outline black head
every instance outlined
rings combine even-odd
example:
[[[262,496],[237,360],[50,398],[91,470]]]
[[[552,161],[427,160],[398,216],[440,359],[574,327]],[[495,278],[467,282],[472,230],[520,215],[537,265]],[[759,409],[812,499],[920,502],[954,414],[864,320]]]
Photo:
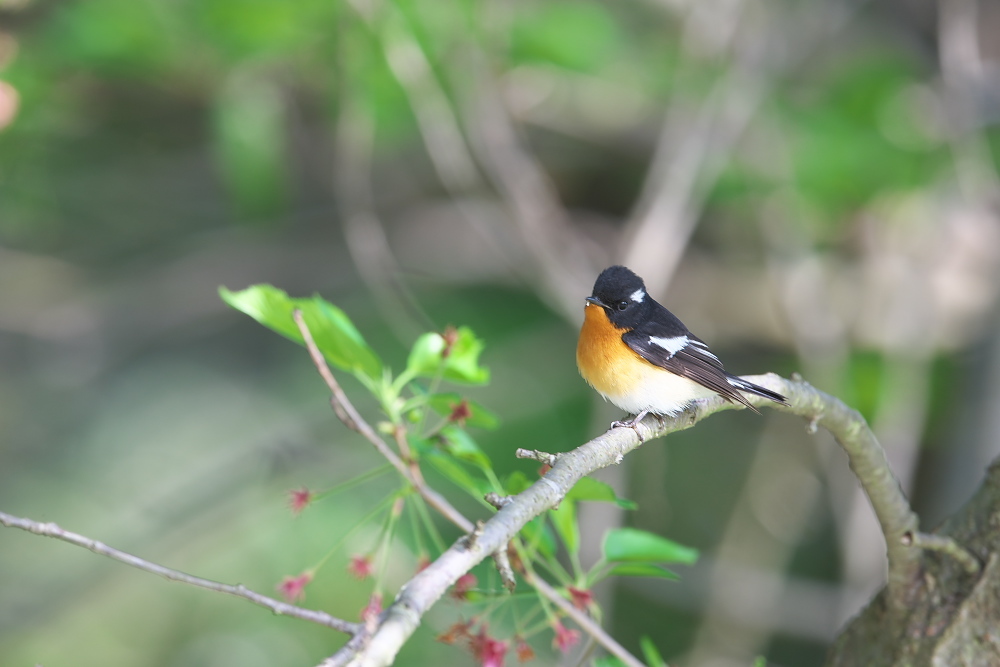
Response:
[[[643,280],[626,267],[617,265],[605,269],[598,277],[594,286],[592,296],[586,300],[591,303],[604,308],[612,324],[621,329],[632,329],[647,318],[648,309],[655,303],[647,294]]]

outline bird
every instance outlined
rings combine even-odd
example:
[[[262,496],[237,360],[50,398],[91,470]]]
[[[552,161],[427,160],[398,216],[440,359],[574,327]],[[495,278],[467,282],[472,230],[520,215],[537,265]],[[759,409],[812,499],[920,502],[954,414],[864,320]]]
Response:
[[[743,393],[753,394],[787,406],[787,399],[778,393],[728,373],[719,358],[672,313],[648,294],[643,280],[626,266],[614,265],[601,272],[594,285],[592,295],[586,298],[584,322],[579,335],[576,357],[578,368],[585,381],[607,400],[635,417],[629,420],[612,422],[612,427],[630,427],[638,433],[636,426],[645,415],[673,416],[682,412],[697,400],[718,394],[729,402],[739,403],[760,414]]]

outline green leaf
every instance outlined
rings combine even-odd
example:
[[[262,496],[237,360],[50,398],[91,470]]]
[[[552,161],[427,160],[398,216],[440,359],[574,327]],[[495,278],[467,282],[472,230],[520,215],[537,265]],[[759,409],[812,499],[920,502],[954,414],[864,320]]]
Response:
[[[487,429],[496,429],[499,424],[499,418],[476,402],[464,398],[458,393],[450,392],[448,393],[438,393],[431,395],[427,398],[427,403],[434,411],[443,416],[449,416],[455,408],[464,400],[467,404],[470,413],[465,421],[465,425]]]
[[[605,483],[590,477],[582,477],[566,496],[566,500],[579,501],[595,501],[612,502],[625,509],[637,509],[637,504],[633,501],[617,497],[613,487]]]
[[[654,643],[649,637],[644,635],[640,640],[640,644],[648,667],[667,667],[667,666]]]
[[[631,528],[621,528],[608,531],[604,538],[603,549],[604,558],[610,562],[625,562],[672,563],[693,564],[697,561],[698,553],[696,549],[682,545],[647,531]]]
[[[487,482],[476,477],[449,455],[435,450],[429,450],[426,454],[426,460],[440,473],[461,489],[473,496],[480,499],[487,493],[492,490]]]
[[[577,553],[579,549],[580,536],[575,503],[564,499],[557,508],[550,510],[550,516],[557,533],[570,553]]]
[[[525,541],[525,545],[528,550],[536,549],[542,555],[546,557],[551,558],[555,556],[557,546],[554,534],[552,532],[543,515],[534,519],[526,524],[522,529],[521,533],[524,537]]]
[[[681,579],[677,574],[664,567],[651,563],[640,563],[622,563],[615,566],[608,571],[606,576],[623,576],[646,577],[661,578],[674,581]]]
[[[369,347],[348,316],[339,308],[317,296],[310,298],[291,298],[283,291],[270,285],[261,284],[236,292],[220,286],[219,293],[224,302],[284,336],[300,344],[304,341],[292,316],[294,310],[299,309],[319,349],[330,363],[341,369],[376,380],[381,378],[382,364],[375,352]]]
[[[440,435],[448,452],[457,458],[473,464],[481,468],[492,468],[492,462],[475,441],[466,431],[456,425],[447,425],[441,431]]]
[[[449,346],[442,334],[431,332],[424,334],[417,339],[408,358],[407,371],[414,376],[434,378],[440,373],[443,378],[452,382],[471,384],[484,384],[489,381],[489,370],[479,365],[478,358],[484,347],[484,343],[476,337],[469,328],[463,326],[456,329],[454,342]]]
[[[515,471],[506,478],[504,484],[504,488],[507,494],[512,495],[517,495],[530,487],[532,483],[524,472],[520,471]]]
[[[593,661],[593,667],[625,667],[625,663],[620,659],[615,656],[606,655],[598,658]]]

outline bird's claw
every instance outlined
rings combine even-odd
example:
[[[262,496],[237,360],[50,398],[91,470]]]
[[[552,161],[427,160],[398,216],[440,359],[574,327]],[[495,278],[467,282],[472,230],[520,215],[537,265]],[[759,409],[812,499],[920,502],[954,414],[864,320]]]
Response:
[[[627,427],[632,429],[638,437],[640,442],[646,441],[638,429],[638,425],[647,414],[653,414],[656,418],[661,428],[664,426],[663,414],[652,413],[648,410],[644,410],[629,420],[616,420],[611,423],[611,428]]]

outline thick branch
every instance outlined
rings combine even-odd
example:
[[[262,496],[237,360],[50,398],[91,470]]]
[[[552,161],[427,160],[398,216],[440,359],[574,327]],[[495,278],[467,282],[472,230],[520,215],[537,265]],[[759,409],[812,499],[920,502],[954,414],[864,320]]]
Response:
[[[349,664],[367,667],[380,667],[391,664],[402,645],[419,625],[423,615],[459,577],[488,556],[506,545],[526,523],[560,501],[579,479],[599,469],[619,462],[625,454],[635,449],[644,441],[689,428],[705,417],[720,411],[740,407],[717,398],[700,401],[690,410],[661,424],[653,417],[646,418],[636,429],[620,428],[613,429],[572,451],[561,455],[547,474],[505,506],[479,530],[473,545],[461,539],[438,559],[404,586],[394,602],[387,610],[367,647]],[[763,399],[750,399],[757,405],[764,405],[801,416],[829,430],[847,452],[852,467],[869,497],[887,540],[889,563],[889,587],[897,604],[903,606],[902,588],[914,575],[919,562],[919,550],[904,545],[903,536],[917,528],[917,519],[890,470],[880,446],[861,415],[830,395],[819,391],[802,381],[790,381],[771,374],[747,379],[786,395],[789,406],[779,406]]]
[[[63,529],[54,523],[42,523],[0,512],[0,523],[6,527],[19,528],[37,535],[55,538],[90,550],[97,554],[108,557],[144,571],[156,574],[169,580],[183,583],[239,597],[266,608],[277,614],[303,619],[326,626],[351,635],[359,633],[363,626],[334,617],[324,612],[301,608],[254,592],[241,585],[229,585],[194,576],[156,564],[109,546],[103,543]]]

